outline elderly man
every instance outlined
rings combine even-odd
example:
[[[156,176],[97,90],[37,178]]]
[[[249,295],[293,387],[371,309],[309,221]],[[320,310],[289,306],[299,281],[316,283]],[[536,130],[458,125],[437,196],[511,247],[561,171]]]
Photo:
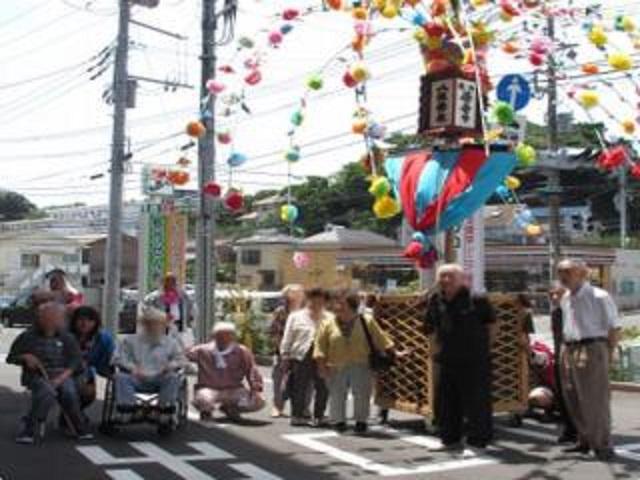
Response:
[[[187,352],[187,358],[198,365],[198,375],[193,404],[199,410],[202,420],[211,420],[217,406],[232,421],[239,421],[241,413],[254,412],[260,410],[265,404],[262,394],[263,388],[263,380],[257,368],[252,354],[247,347],[237,343],[235,326],[231,323],[225,322],[219,322],[213,328],[212,333],[213,341],[190,348]],[[248,388],[244,385],[246,380]]]
[[[466,286],[463,268],[456,264],[448,264],[440,267],[437,273],[437,288],[429,298],[425,321],[425,330],[428,335],[435,335],[436,351],[435,359],[440,369],[439,379],[436,394],[437,399],[440,433],[442,445],[433,450],[446,450],[460,448],[463,435],[463,424],[467,421],[467,445],[483,449],[491,440],[493,435],[490,387],[490,359],[489,354],[493,336],[494,312],[486,298],[472,295]]]
[[[151,307],[142,307],[140,323],[143,331],[125,338],[117,347],[113,362],[120,370],[115,376],[115,393],[117,410],[125,419],[133,413],[136,402],[136,393],[155,393],[159,395],[158,404],[161,415],[159,433],[169,433],[172,427],[171,420],[175,411],[180,385],[180,378],[178,371],[186,365],[182,344],[175,336],[166,335],[168,320],[167,314]]]
[[[7,358],[7,363],[22,366],[22,384],[31,391],[31,404],[29,412],[23,419],[21,431],[16,438],[17,443],[31,444],[44,435],[44,426],[49,413],[58,402],[71,423],[75,434],[81,439],[91,438],[87,422],[81,411],[80,399],[74,377],[82,372],[82,360],[79,348],[74,338],[64,330],[65,316],[66,311],[63,305],[51,301],[39,306],[36,324],[20,334],[13,343]]]
[[[590,284],[588,280],[588,268],[583,262],[574,260],[564,260],[558,264],[558,275],[561,283],[566,289],[559,302],[563,317],[563,340],[561,373],[568,410],[578,432],[578,442],[576,446],[565,451],[570,452],[588,453],[592,449],[597,458],[603,461],[609,461],[614,454],[611,437],[610,394],[608,375],[610,361],[618,341],[618,314],[616,306],[607,292]]]

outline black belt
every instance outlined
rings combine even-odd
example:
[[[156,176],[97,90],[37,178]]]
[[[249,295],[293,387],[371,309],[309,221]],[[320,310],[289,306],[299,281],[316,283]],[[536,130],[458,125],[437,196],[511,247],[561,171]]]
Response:
[[[564,344],[568,346],[579,346],[586,345],[599,342],[608,342],[608,338],[606,337],[589,337],[591,338],[580,339],[582,340],[570,341],[565,341]]]

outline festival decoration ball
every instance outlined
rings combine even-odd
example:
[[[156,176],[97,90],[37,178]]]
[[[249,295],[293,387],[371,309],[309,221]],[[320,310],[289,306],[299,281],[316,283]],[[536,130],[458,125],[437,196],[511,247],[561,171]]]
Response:
[[[355,120],[354,120],[352,124],[352,132],[356,134],[364,134],[367,128],[368,124],[367,120],[365,119],[360,118]]]
[[[380,198],[386,196],[390,193],[391,189],[391,185],[389,181],[386,177],[382,176],[378,176],[373,179],[369,188],[369,193],[375,197]]]
[[[271,46],[277,46],[281,44],[283,40],[283,35],[281,31],[277,30],[278,31],[272,31],[269,35],[268,39]]]
[[[298,269],[305,269],[309,267],[311,263],[311,259],[308,253],[304,252],[294,252],[292,259],[294,266]]]
[[[515,112],[513,107],[508,103],[499,101],[494,104],[492,113],[494,118],[500,125],[507,126],[513,124],[515,119]]]
[[[331,9],[336,10],[340,10],[342,7],[342,0],[326,0],[326,3]]]
[[[527,168],[531,167],[536,164],[537,153],[534,147],[525,143],[521,143],[515,148],[516,157],[520,166]]]
[[[582,64],[581,70],[582,68],[582,72],[588,75],[598,74],[600,70],[598,65],[593,63],[587,63],[583,65]]]
[[[292,147],[288,149],[285,153],[285,160],[292,163],[299,161],[301,155],[300,154],[300,147],[296,146],[292,146]]]
[[[323,81],[322,77],[318,74],[314,74],[308,78],[307,83],[308,88],[316,91],[322,89],[323,85]]]
[[[521,181],[516,177],[512,176],[508,176],[505,180],[505,186],[511,190],[517,190],[521,185]]]
[[[539,225],[535,224],[531,224],[527,226],[525,230],[527,235],[532,237],[536,237],[541,235],[542,233],[542,227]]]
[[[519,51],[519,47],[517,43],[513,41],[508,41],[503,44],[502,49],[505,53],[510,54],[514,54],[518,52]]]
[[[240,47],[244,48],[249,49],[253,48],[255,44],[253,40],[249,37],[243,36],[238,39],[238,43]]]
[[[636,23],[634,19],[630,16],[629,16],[624,15],[620,23],[622,30],[628,33],[634,32],[636,29]]]
[[[635,179],[640,179],[640,164],[634,164],[630,169],[630,175]]]
[[[392,19],[398,16],[399,12],[399,10],[395,5],[391,3],[387,3],[380,13],[384,17],[388,19]]]
[[[232,140],[232,137],[230,132],[225,130],[226,131],[220,131],[217,135],[217,139],[220,144],[230,144]]]
[[[539,54],[541,53],[531,52],[529,56],[529,62],[534,66],[540,66],[544,64],[546,58],[545,55]]]
[[[299,16],[300,12],[300,11],[294,8],[288,8],[284,10],[282,14],[282,18],[287,21],[289,21],[293,20]]]
[[[600,48],[607,44],[608,40],[608,36],[603,27],[601,26],[593,26],[588,35],[589,40],[596,46]]]
[[[253,86],[259,83],[262,79],[262,75],[260,71],[256,69],[254,69],[246,76],[245,77],[245,82],[249,85]]]
[[[223,92],[226,88],[224,84],[214,79],[211,79],[207,81],[206,86],[208,92],[213,95],[217,95]]]
[[[420,44],[424,44],[427,40],[427,35],[423,28],[419,28],[414,31],[413,36],[414,40]]]
[[[290,119],[291,123],[295,126],[299,126],[303,123],[304,119],[304,115],[302,111],[298,110],[292,114]]]
[[[605,170],[610,171],[620,167],[627,161],[627,152],[625,147],[620,145],[621,146],[612,147],[602,151],[597,160],[597,163],[599,167]]]
[[[227,164],[231,167],[238,167],[244,164],[248,160],[247,156],[241,153],[237,152],[232,152],[234,153],[231,153],[227,160]]]
[[[387,128],[383,125],[379,123],[370,123],[367,128],[367,135],[373,139],[378,139],[378,140],[382,139],[386,136]]]
[[[634,134],[636,130],[636,123],[634,120],[630,119],[626,119],[621,122],[622,131],[623,130],[625,134],[630,135]]]
[[[352,14],[353,16],[356,20],[366,20],[368,16],[367,10],[363,7],[356,7],[352,10]]]
[[[294,29],[293,25],[286,23],[287,24],[283,24],[280,28],[280,32],[282,35],[286,35],[291,32]]]
[[[202,122],[198,121],[192,121],[187,124],[186,133],[191,137],[196,138],[200,138],[205,135],[207,130],[205,126]]]
[[[369,73],[367,67],[361,63],[357,63],[351,67],[350,72],[351,76],[358,82],[363,82],[369,77]]]
[[[427,20],[425,16],[420,12],[415,12],[412,18],[412,22],[414,25],[419,27],[425,24]]]
[[[226,208],[233,212],[235,212],[243,208],[244,204],[244,198],[241,192],[237,190],[230,190],[227,194],[224,199],[224,204]]]
[[[618,52],[614,52],[609,55],[607,59],[609,64],[614,70],[623,71],[630,70],[633,66],[633,60],[631,56],[625,53]]]
[[[375,215],[378,219],[386,219],[391,218],[399,213],[400,208],[397,202],[391,197],[387,195],[377,199],[374,203],[373,207],[373,211]]]
[[[349,88],[354,88],[358,83],[353,77],[353,76],[350,71],[346,71],[343,75],[342,80],[345,86]]]
[[[424,245],[427,243],[427,237],[421,232],[414,232],[412,236],[412,240],[420,243]]]
[[[294,205],[286,204],[281,207],[280,212],[280,217],[283,222],[289,223],[293,223],[297,220],[299,213],[298,208]]]
[[[215,198],[219,198],[221,195],[222,190],[221,186],[217,183],[213,181],[210,181],[205,184],[203,188],[203,193],[207,196]]]
[[[423,243],[413,240],[405,247],[403,254],[405,258],[416,260],[423,254],[424,248]]]
[[[188,183],[190,178],[189,173],[183,170],[170,170],[168,173],[167,178],[170,183],[177,186],[182,186]]]
[[[578,101],[581,106],[586,109],[590,109],[595,107],[599,105],[599,95],[596,91],[592,90],[582,90],[578,95]]]

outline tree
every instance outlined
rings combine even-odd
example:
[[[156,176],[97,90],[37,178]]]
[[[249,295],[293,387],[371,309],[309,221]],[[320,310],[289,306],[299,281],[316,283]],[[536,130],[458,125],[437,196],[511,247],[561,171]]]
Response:
[[[0,191],[0,222],[5,221],[12,221],[25,219],[37,213],[37,209],[35,205],[30,202],[26,197],[18,193],[10,191]]]

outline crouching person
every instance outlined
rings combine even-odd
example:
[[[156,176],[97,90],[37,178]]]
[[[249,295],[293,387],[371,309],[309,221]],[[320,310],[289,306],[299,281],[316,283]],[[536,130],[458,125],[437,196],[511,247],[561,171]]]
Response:
[[[135,410],[136,400],[136,393],[157,393],[160,416],[159,433],[165,434],[170,432],[172,428],[171,422],[176,409],[181,379],[179,370],[185,366],[186,361],[181,343],[174,335],[166,335],[168,320],[166,313],[151,307],[144,307],[141,312],[140,324],[143,331],[124,339],[119,345],[114,356],[114,364],[119,370],[115,376],[115,390],[116,408],[123,422],[129,421]]]
[[[17,337],[13,343],[7,358],[8,363],[22,366],[22,384],[31,391],[31,404],[29,412],[22,420],[22,428],[15,440],[19,443],[31,444],[44,436],[44,428],[49,412],[58,402],[68,423],[69,431],[79,439],[88,439],[92,438],[88,428],[88,423],[81,412],[80,401],[74,377],[82,373],[82,358],[77,344],[72,336],[64,331],[66,309],[63,305],[50,302],[41,305],[34,325]]]
[[[211,420],[214,412],[217,407],[232,421],[239,421],[241,414],[258,411],[264,407],[265,402],[262,396],[263,386],[263,379],[256,366],[252,353],[244,346],[236,343],[236,332],[233,324],[226,322],[218,322],[212,330],[212,341],[190,348],[187,352],[187,358],[198,365],[198,376],[193,404],[200,413],[202,420]]]

